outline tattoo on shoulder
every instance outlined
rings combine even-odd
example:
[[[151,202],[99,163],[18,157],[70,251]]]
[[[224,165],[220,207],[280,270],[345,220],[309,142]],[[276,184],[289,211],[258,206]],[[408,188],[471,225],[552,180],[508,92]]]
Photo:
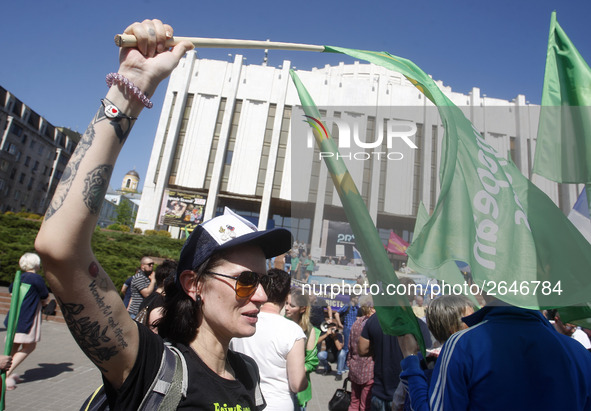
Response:
[[[91,214],[98,214],[105,195],[108,188],[108,184],[113,170],[113,165],[104,164],[97,167],[88,174],[85,180],[85,186],[83,194],[84,201]]]

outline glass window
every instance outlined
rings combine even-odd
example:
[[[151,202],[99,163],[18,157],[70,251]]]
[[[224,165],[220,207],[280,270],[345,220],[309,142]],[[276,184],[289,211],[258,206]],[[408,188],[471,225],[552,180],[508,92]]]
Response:
[[[22,135],[23,131],[23,129],[18,125],[13,122],[10,129],[10,132],[15,135],[19,137]]]

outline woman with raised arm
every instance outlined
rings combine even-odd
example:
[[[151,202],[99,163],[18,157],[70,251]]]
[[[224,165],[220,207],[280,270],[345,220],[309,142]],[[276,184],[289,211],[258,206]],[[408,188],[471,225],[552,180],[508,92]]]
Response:
[[[130,25],[124,32],[138,38],[138,48],[121,49],[119,71],[106,76],[111,86],[98,111],[73,154],[50,206],[36,240],[36,248],[43,261],[45,272],[72,334],[82,349],[102,373],[110,409],[137,410],[155,378],[166,349],[162,338],[131,319],[107,273],[102,269],[91,249],[91,239],[115,161],[135,120],[144,106],[151,107],[149,99],[160,82],[168,76],[192,45],[184,42],[170,49],[165,47],[165,41],[172,36],[173,29],[157,19]],[[259,231],[252,224],[227,210],[225,214],[203,223],[194,230],[181,252],[175,282],[166,289],[164,315],[159,324],[159,333],[179,348],[188,370],[183,380],[188,387],[177,409],[262,409],[264,401],[258,393],[258,371],[253,360],[228,350],[230,339],[254,334],[260,307],[266,300],[266,295],[259,282],[266,271],[266,259],[287,251],[292,241],[289,231],[282,229]]]

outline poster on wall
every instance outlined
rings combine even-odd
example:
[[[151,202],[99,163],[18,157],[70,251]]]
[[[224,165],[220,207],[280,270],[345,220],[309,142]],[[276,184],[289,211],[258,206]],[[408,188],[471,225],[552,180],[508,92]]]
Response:
[[[192,193],[175,190],[165,190],[161,207],[159,224],[177,227],[181,227],[191,231],[202,222],[206,200],[205,196]]]

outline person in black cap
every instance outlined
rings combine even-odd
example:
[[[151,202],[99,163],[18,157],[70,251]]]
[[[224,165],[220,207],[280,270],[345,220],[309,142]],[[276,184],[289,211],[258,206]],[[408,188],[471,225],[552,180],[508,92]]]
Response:
[[[99,265],[91,249],[91,239],[115,161],[136,119],[144,106],[150,107],[149,96],[153,95],[159,83],[168,76],[185,53],[194,46],[185,41],[169,49],[164,42],[172,37],[173,29],[158,19],[131,24],[124,32],[137,37],[137,47],[121,49],[119,71],[106,76],[110,88],[98,111],[74,152],[49,207],[35,244],[44,266],[46,275],[72,334],[84,352],[102,372],[109,406],[113,410],[136,410],[151,387],[162,359],[169,350],[164,344],[163,336],[179,349],[187,366],[183,382],[186,388],[177,409],[262,409],[265,405],[259,389],[258,369],[251,358],[227,350],[232,337],[248,337],[255,333],[258,313],[267,297],[259,281],[266,272],[266,259],[290,250],[292,235],[285,229],[259,231],[247,221],[229,211],[196,227],[181,252],[175,282],[165,290],[164,314],[159,324],[160,337],[130,318],[109,276]]]

